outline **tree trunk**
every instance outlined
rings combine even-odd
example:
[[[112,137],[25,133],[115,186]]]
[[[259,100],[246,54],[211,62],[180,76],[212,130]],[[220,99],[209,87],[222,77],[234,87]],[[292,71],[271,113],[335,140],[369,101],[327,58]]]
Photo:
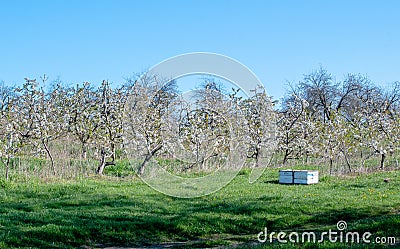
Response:
[[[153,156],[150,152],[149,154],[147,154],[144,160],[140,166],[138,171],[138,175],[142,175],[144,172],[145,167],[147,163],[152,157]]]
[[[8,182],[9,179],[9,166],[10,165],[6,164],[6,168],[5,177]]]
[[[285,165],[288,159],[289,153],[289,149],[285,149],[285,152],[282,164]]]
[[[256,168],[259,167],[260,150],[259,146],[256,147],[255,156],[255,161],[256,159],[255,166]]]
[[[138,175],[142,175],[144,173],[145,167],[148,161],[154,156],[156,152],[160,150],[162,147],[162,145],[160,144],[156,146],[152,151],[147,154],[144,160],[141,164],[138,170]]]
[[[351,165],[347,156],[345,152],[343,150],[342,152],[344,156],[345,160],[345,161],[348,167],[350,173],[352,170],[351,169]]]
[[[96,171],[97,174],[99,175],[103,175],[103,172],[106,165],[106,158],[104,150],[102,148],[101,155],[100,163]]]
[[[111,149],[112,153],[111,157],[112,159],[112,163],[114,163],[116,158],[115,151],[115,144],[113,143],[111,143]]]
[[[82,143],[82,159],[86,159],[87,157],[87,151],[86,144],[84,143]]]
[[[330,160],[330,175],[332,175],[333,165],[333,159],[332,158],[328,159]]]
[[[384,164],[386,156],[386,154],[381,154],[380,169],[383,170],[384,168]]]
[[[7,157],[7,160],[5,164],[6,170],[5,175],[7,182],[9,179],[9,167],[10,157]]]
[[[49,158],[50,158],[51,163],[51,167],[54,177],[56,174],[55,166],[54,164],[54,160],[52,155],[48,147],[46,142],[43,140],[42,139],[42,143]]]

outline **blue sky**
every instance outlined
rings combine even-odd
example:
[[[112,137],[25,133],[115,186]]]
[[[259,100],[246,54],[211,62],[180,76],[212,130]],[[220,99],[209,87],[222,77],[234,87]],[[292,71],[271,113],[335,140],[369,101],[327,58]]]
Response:
[[[311,1],[266,0],[262,1],[160,0],[140,1],[62,0],[0,1],[0,80],[11,85],[22,83],[24,77],[37,78],[46,73],[52,81],[58,77],[64,82],[76,84],[85,81],[100,83],[104,78],[118,85],[126,77],[144,71],[153,65],[172,56],[190,52],[211,52],[227,55],[248,66],[261,80],[270,94],[276,97],[283,96],[286,81],[300,81],[303,75],[323,66],[340,80],[349,72],[366,74],[380,86],[400,79],[400,20],[398,16],[400,9],[400,1],[350,1]]]

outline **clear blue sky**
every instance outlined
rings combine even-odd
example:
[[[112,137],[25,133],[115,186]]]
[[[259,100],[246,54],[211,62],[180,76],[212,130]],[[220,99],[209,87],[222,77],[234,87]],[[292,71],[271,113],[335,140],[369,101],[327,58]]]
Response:
[[[98,83],[105,78],[116,84],[122,82],[123,78],[143,71],[163,60],[179,54],[198,51],[220,53],[238,60],[250,68],[262,81],[270,94],[276,97],[283,95],[286,81],[299,81],[303,75],[323,66],[340,80],[348,72],[367,74],[375,83],[383,85],[400,79],[400,1],[377,1],[307,0],[301,1],[273,0],[256,1],[180,0],[103,1],[97,0],[42,0],[20,1],[5,0],[0,2],[0,80],[12,85],[22,83],[24,77],[36,78],[45,73],[53,80],[59,76],[64,83],[74,83],[86,81]]]

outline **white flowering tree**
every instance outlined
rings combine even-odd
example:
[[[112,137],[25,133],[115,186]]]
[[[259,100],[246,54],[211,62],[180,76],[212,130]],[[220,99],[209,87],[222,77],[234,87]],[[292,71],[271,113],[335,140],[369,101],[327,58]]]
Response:
[[[17,98],[16,94],[15,96],[14,88],[5,86],[4,86],[3,82],[0,86],[0,159],[5,168],[5,177],[8,181],[9,175],[9,168],[11,161],[11,159],[15,157],[20,150],[23,145],[23,141],[21,135],[18,130],[18,127],[16,121],[18,114],[15,109],[15,105]]]
[[[299,97],[296,92],[293,92],[291,96],[284,100],[283,107],[279,115],[278,128],[278,150],[283,153],[283,165],[290,159],[298,159],[302,156],[306,156],[306,158],[311,155],[315,155],[319,149],[314,142],[317,138],[316,125],[312,115],[308,109],[309,104],[306,100]]]
[[[115,163],[116,148],[122,145],[123,129],[123,123],[124,109],[127,97],[126,93],[123,88],[112,89],[108,81],[104,81],[96,92],[99,106],[99,123],[98,128],[94,131],[96,147],[99,153],[99,165],[97,169],[97,174],[102,175],[105,167],[108,165],[114,165]]]
[[[173,108],[173,102],[176,98],[176,84],[173,80],[163,84],[166,80],[159,79],[155,76],[145,75],[138,80],[132,82],[130,87],[129,94],[125,107],[123,123],[124,135],[124,145],[129,151],[130,156],[135,157],[141,161],[137,171],[139,175],[143,174],[148,163],[157,153],[161,151],[166,143],[164,133],[170,129],[170,125],[164,117],[170,112],[170,108]]]
[[[87,81],[81,85],[77,85],[75,88],[71,89],[71,94],[67,100],[69,117],[69,131],[77,138],[80,143],[81,147],[81,158],[86,160],[87,156],[87,152],[90,145],[93,142],[96,130],[97,130],[100,124],[100,104],[98,99],[92,86]]]
[[[229,153],[230,122],[229,118],[232,113],[229,113],[230,108],[229,101],[223,93],[220,86],[212,80],[207,80],[204,84],[202,88],[196,90],[191,98],[195,101],[189,101],[183,110],[181,110],[183,114],[177,122],[179,125],[179,136],[184,149],[189,153],[186,159],[190,161],[184,170],[196,168],[200,170],[205,170],[210,167],[205,166],[212,161],[214,165],[218,165],[218,160],[222,160],[222,158],[226,158]]]
[[[45,74],[41,79],[42,83],[37,83],[36,80],[32,80],[27,78],[25,83],[21,88],[17,88],[16,91],[18,98],[14,105],[15,110],[20,115],[17,115],[14,127],[20,134],[25,143],[31,147],[31,151],[35,154],[46,154],[50,160],[50,164],[53,174],[56,175],[56,171],[54,163],[54,158],[49,145],[52,141],[56,140],[66,132],[67,121],[68,119],[65,102],[65,92],[61,85],[56,85],[49,94],[44,91],[45,84],[48,78]]]
[[[248,153],[247,157],[250,158],[255,159],[255,167],[257,167],[261,164],[269,164],[264,160],[260,160],[266,158],[268,159],[272,157],[271,153],[274,151],[277,144],[277,127],[276,123],[277,119],[277,114],[274,109],[274,104],[269,96],[268,96],[263,87],[259,86],[251,91],[253,91],[252,97],[247,99],[243,99],[240,104],[240,111],[244,114],[244,118],[246,122],[242,133],[245,138],[248,149]]]

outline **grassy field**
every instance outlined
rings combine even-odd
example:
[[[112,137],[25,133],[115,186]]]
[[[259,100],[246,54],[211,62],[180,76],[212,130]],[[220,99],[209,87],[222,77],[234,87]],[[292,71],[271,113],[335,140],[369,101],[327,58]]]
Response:
[[[281,185],[277,183],[278,169],[268,169],[256,183],[248,184],[249,170],[244,170],[226,187],[214,194],[194,199],[184,199],[174,198],[158,193],[134,177],[117,178],[112,176],[97,177],[69,180],[55,180],[25,179],[16,177],[8,182],[0,180],[0,248],[125,248],[168,248],[166,247],[203,248],[207,247],[236,248],[341,248],[345,247],[364,248],[400,247],[400,172],[396,171],[338,177],[322,176],[318,185]],[[277,241],[262,243],[257,242],[257,234],[266,229],[276,232],[309,231],[321,232],[336,229],[336,223],[341,220],[347,221],[348,226],[346,231],[369,232],[373,234],[370,238],[396,236],[397,245],[327,243],[319,244],[282,244]],[[116,171],[110,168],[107,173],[112,174]],[[390,182],[384,182],[384,178],[391,178]]]

